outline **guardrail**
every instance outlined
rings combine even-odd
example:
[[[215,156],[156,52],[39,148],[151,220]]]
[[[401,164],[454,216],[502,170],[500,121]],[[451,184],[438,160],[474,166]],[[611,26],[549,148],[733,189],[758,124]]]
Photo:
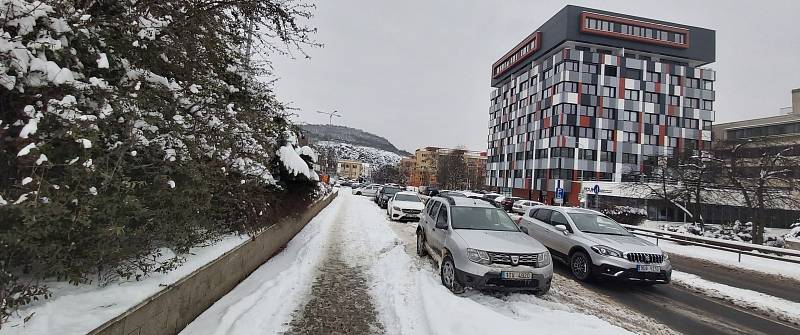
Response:
[[[741,255],[747,255],[793,263],[800,264],[800,258],[796,259],[783,257],[780,256],[789,256],[800,257],[800,251],[775,247],[763,246],[733,241],[729,241],[699,236],[689,235],[629,225],[622,225],[636,235],[644,236],[656,239],[656,244],[658,245],[659,240],[664,240],[714,249],[732,252],[738,254],[738,261],[741,262]]]

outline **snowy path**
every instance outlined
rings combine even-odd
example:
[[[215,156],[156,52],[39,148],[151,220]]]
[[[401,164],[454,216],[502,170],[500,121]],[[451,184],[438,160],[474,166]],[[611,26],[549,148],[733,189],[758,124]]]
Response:
[[[421,259],[413,255],[413,224],[389,222],[384,212],[366,198],[352,195],[344,190],[339,197],[290,242],[282,253],[277,255],[187,327],[181,334],[321,333],[315,327],[338,322],[347,323],[350,315],[368,315],[367,320],[346,333],[382,332],[388,334],[482,334],[504,332],[527,333],[534,329],[541,333],[560,334],[629,334],[629,330],[639,333],[674,333],[667,327],[581,287],[570,279],[557,278],[553,291],[543,298],[525,294],[491,295],[471,291],[461,296],[453,295],[441,285],[436,266],[428,259]],[[369,321],[370,307],[374,308],[377,323]],[[312,325],[310,318],[329,318]],[[327,284],[314,280],[318,278],[334,281]],[[341,290],[341,296],[333,297],[336,289]],[[347,271],[353,271],[354,276],[348,278]]]

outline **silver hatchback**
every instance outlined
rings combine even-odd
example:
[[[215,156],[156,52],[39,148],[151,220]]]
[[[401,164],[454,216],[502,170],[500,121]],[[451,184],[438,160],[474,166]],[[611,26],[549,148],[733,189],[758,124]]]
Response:
[[[522,230],[538,240],[549,249],[554,258],[559,259],[568,264],[573,275],[578,279],[584,281],[599,277],[613,278],[650,283],[668,283],[671,278],[672,267],[668,257],[658,246],[632,234],[614,220],[601,213],[589,209],[546,206],[536,206],[528,211],[519,221]]]

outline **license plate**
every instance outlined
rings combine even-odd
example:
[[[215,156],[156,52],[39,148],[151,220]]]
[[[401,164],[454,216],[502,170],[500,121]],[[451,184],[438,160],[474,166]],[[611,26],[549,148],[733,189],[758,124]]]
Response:
[[[637,267],[637,271],[640,272],[656,272],[656,273],[661,271],[660,266],[654,265],[638,265]]]
[[[518,280],[527,280],[532,279],[532,273],[528,272],[509,272],[503,271],[505,272],[501,272],[501,279]]]

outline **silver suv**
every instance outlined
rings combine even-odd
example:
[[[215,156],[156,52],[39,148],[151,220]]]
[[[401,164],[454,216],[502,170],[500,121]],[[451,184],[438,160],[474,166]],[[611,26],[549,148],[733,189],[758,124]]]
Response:
[[[417,230],[417,254],[422,257],[430,254],[440,265],[442,284],[455,293],[462,293],[467,286],[477,289],[513,291],[530,291],[538,295],[545,294],[550,288],[553,272],[550,254],[544,246],[536,240],[522,232],[505,212],[482,199],[444,196],[431,198],[423,211]]]
[[[522,230],[537,239],[548,248],[554,257],[568,264],[573,275],[578,279],[584,281],[599,277],[616,278],[649,283],[666,283],[670,281],[672,268],[667,255],[657,246],[632,234],[614,220],[601,213],[589,209],[547,206],[536,206],[529,210],[519,221]]]

